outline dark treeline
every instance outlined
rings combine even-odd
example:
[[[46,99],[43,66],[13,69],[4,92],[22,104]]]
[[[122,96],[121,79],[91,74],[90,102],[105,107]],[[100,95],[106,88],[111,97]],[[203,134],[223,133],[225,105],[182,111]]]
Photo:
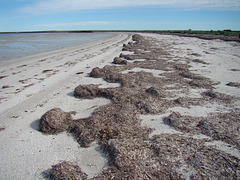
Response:
[[[143,32],[160,33],[166,33],[189,34],[204,34],[215,35],[234,36],[238,36],[240,32],[240,31],[230,30],[232,29],[220,30],[193,30],[190,29],[186,30],[69,30],[57,31],[53,30],[49,31],[32,31],[14,32],[0,32],[0,34],[13,33],[84,33],[103,32]]]

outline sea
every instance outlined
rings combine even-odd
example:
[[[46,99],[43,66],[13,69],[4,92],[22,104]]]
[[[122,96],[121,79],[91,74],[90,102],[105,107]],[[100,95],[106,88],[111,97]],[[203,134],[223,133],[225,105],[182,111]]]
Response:
[[[81,45],[113,36],[114,36],[114,33],[106,32],[75,33],[67,33],[12,33],[0,34],[0,64],[9,60],[23,57],[36,54],[60,49],[65,48]]]

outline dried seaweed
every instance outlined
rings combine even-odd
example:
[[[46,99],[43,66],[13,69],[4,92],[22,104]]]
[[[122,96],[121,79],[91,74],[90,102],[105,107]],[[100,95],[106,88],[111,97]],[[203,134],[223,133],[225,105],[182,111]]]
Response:
[[[70,113],[65,112],[58,108],[54,108],[45,113],[41,118],[39,122],[39,126],[40,130],[41,131],[48,134],[56,134],[61,132],[66,131],[70,128],[72,122],[72,118]]]
[[[182,106],[182,107],[199,106],[209,103],[218,102],[230,107],[234,101],[234,97],[212,91],[214,83],[209,79],[193,73],[189,70],[189,65],[176,62],[169,62],[158,57],[161,55],[168,56],[167,50],[153,44],[141,35],[133,35],[133,41],[123,46],[123,50],[128,51],[133,51],[134,55],[126,55],[122,54],[114,59],[115,64],[124,64],[124,66],[106,66],[102,68],[95,67],[90,73],[90,77],[97,78],[103,78],[106,82],[121,83],[121,87],[111,88],[100,88],[96,85],[80,85],[74,89],[74,94],[76,98],[87,98],[104,97],[109,99],[113,102],[108,105],[100,107],[88,118],[74,120],[69,123],[70,119],[62,121],[68,125],[59,131],[66,130],[73,134],[79,144],[83,147],[88,147],[93,141],[97,141],[103,148],[108,157],[109,168],[104,170],[97,176],[92,179],[203,179],[214,178],[219,179],[224,178],[239,179],[240,175],[239,163],[239,159],[208,146],[204,145],[206,139],[202,140],[198,140],[177,134],[173,135],[168,134],[164,134],[150,138],[149,135],[152,130],[142,126],[139,118],[139,114],[156,114],[165,113],[169,107]],[[179,131],[192,134],[201,133],[217,140],[221,140],[233,145],[239,147],[239,128],[239,110],[228,113],[216,114],[209,115],[207,118],[186,116],[174,112],[169,116],[164,118],[163,122]],[[78,166],[61,163],[53,167],[52,174],[60,174],[54,179],[63,179],[80,177],[84,179],[85,175]],[[190,88],[204,88],[206,89],[201,98],[176,98],[172,92],[167,90],[173,90],[166,85],[177,84],[188,94]],[[154,77],[152,73],[142,71],[123,74],[122,71],[131,69],[135,67],[149,69],[161,70],[167,72],[160,74],[166,78]],[[146,59],[145,61],[130,63],[126,63],[122,58],[131,60],[140,59]],[[172,97],[176,99],[170,100],[165,97]],[[64,116],[71,114],[63,112]],[[153,59],[156,61],[147,61]],[[172,69],[171,73],[168,69]]]
[[[117,57],[115,57],[113,61],[113,64],[122,64],[126,65],[127,63],[127,61]]]
[[[92,85],[92,84],[90,85],[80,85],[74,89],[74,96],[78,98],[86,98],[90,99],[94,98],[98,96],[98,93],[99,89],[97,85]]]
[[[177,172],[170,168],[165,166],[161,166],[157,161],[157,159],[153,157],[153,151],[152,147],[149,143],[142,140],[138,138],[130,138],[125,140],[121,139],[115,140],[110,140],[104,147],[104,149],[108,155],[110,168],[104,171],[98,176],[93,179],[108,179],[112,178],[117,179],[170,179],[173,177],[176,178],[180,176]]]
[[[199,122],[198,127],[199,129],[200,127],[200,132],[211,137],[216,140],[221,140],[225,142],[233,145],[239,148],[240,148],[240,136],[239,131],[240,125],[240,111],[236,109],[236,111],[225,113],[217,113],[212,115],[208,117],[204,120]]]
[[[77,165],[70,162],[68,162],[64,161],[56,165],[52,166],[52,168],[50,172],[49,179],[52,180],[61,180],[65,179],[78,180],[87,180],[87,174],[83,172],[82,172],[81,168]]]
[[[189,85],[193,87],[204,88],[211,89],[213,84],[211,81],[197,80],[192,80],[194,81],[190,81],[189,84]]]
[[[203,120],[202,120],[198,123],[197,127],[199,127],[201,131],[202,134],[205,134],[211,137],[215,138],[219,136],[218,132],[216,131],[214,126],[212,126],[212,124],[205,119]]]
[[[97,67],[93,69],[92,70],[90,74],[90,77],[99,78],[100,78],[104,75],[104,71],[101,69]]]
[[[240,83],[236,82],[230,82],[226,84],[227,86],[238,87],[239,88],[240,87]]]
[[[151,86],[153,87],[151,87],[147,89],[146,88],[146,92],[152,95],[157,96],[159,95],[159,92],[154,88],[156,87]]]
[[[45,73],[55,71],[52,69],[46,69],[48,70],[43,70],[42,73]]]
[[[1,79],[8,77],[9,76],[0,76],[0,80]]]
[[[204,144],[206,140],[200,140],[189,138],[185,136],[164,134],[162,135],[156,136],[152,138],[154,153],[158,159],[159,163],[164,164],[171,168],[176,169],[180,172],[185,172],[185,179],[187,174],[191,179],[225,179],[239,179],[240,175],[240,161],[236,158],[221,151],[209,147]]]
[[[211,90],[208,90],[202,93],[203,96],[208,97],[209,97],[209,101],[214,101],[223,103],[227,104],[231,104],[237,100],[238,98],[236,97],[224,94],[223,93],[215,92],[214,91],[210,89]]]
[[[170,125],[168,126],[177,127],[179,122],[178,121],[181,116],[180,113],[177,113],[173,112],[172,114],[165,118],[163,120],[164,123]]]
[[[199,76],[188,71],[184,71],[180,73],[180,75],[186,78],[198,80],[202,80],[205,79],[201,76]]]
[[[4,89],[9,88],[14,86],[5,85],[1,87],[3,88],[1,89]]]
[[[198,59],[193,59],[192,62],[204,64],[210,64],[205,62],[205,61]]]

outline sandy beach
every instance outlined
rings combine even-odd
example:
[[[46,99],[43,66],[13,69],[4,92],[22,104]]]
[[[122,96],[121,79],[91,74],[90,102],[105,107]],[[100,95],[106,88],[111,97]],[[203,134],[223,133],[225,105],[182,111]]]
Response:
[[[79,47],[69,48],[65,50],[51,52],[28,57],[12,64],[1,67],[1,97],[0,112],[1,116],[0,127],[5,129],[1,132],[1,157],[0,174],[3,179],[42,179],[42,172],[62,160],[67,160],[85,164],[84,170],[91,175],[95,175],[99,173],[105,162],[103,157],[99,153],[96,146],[86,149],[82,149],[72,137],[66,134],[62,134],[60,136],[44,136],[41,132],[37,131],[39,118],[48,110],[55,107],[60,107],[66,111],[77,111],[76,117],[88,117],[98,107],[110,103],[110,101],[104,98],[100,98],[89,100],[78,100],[73,97],[73,89],[81,82],[90,83],[88,74],[93,67],[102,66],[110,63],[114,57],[119,56],[123,43],[127,43],[130,38],[128,34],[117,34],[114,38],[102,40]],[[100,79],[94,82],[105,87],[115,86]]]
[[[113,176],[113,168],[122,163],[125,168],[129,163],[129,173],[135,178],[152,179],[176,177],[181,179],[201,178],[217,178],[223,174],[233,179],[240,176],[239,162],[240,158],[240,43],[232,41],[207,40],[191,37],[184,37],[146,33],[142,33],[134,40],[131,33],[117,33],[114,37],[101,40],[81,46],[26,57],[0,67],[0,152],[1,156],[0,169],[0,179],[47,179],[53,165],[65,161],[74,162],[91,178],[105,179]],[[60,108],[65,112],[71,112],[74,120],[79,120],[93,119],[94,124],[86,125],[86,129],[94,129],[94,135],[93,140],[88,142],[87,147],[81,147],[81,143],[68,132],[63,132],[56,135],[47,135],[39,131],[39,120],[42,115],[53,108]],[[80,84],[82,88],[92,86],[90,98],[86,98],[74,89]],[[124,163],[115,157],[110,160],[111,149],[117,149],[119,158],[123,157],[130,160]],[[119,173],[115,172],[115,176],[123,178],[121,172],[127,172],[118,167]],[[106,118],[110,119],[115,116],[116,122],[109,123]],[[132,162],[140,162],[132,170]],[[112,63],[115,57],[119,57],[119,62]],[[101,126],[109,127],[106,132]],[[82,141],[87,141],[89,137],[84,137]],[[117,126],[121,129],[122,134],[118,132]],[[227,161],[230,165],[224,168]],[[127,124],[121,126],[120,121]],[[97,67],[99,72],[92,70]],[[114,113],[107,116],[107,112]],[[97,121],[104,121],[104,125]],[[216,166],[209,162],[216,162]],[[103,145],[108,148],[103,150]],[[139,173],[137,178],[134,173]]]

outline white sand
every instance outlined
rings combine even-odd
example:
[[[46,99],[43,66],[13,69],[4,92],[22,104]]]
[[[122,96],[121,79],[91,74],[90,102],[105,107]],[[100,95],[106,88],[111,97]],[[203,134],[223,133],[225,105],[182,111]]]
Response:
[[[154,77],[159,77],[160,74],[165,73],[165,71],[152,69],[140,68],[134,68],[132,69],[127,70],[121,72],[124,74],[126,74],[130,72],[139,72],[143,71],[147,72],[152,73]]]
[[[180,132],[175,130],[168,125],[164,124],[163,119],[171,114],[172,113],[164,113],[166,114],[156,115],[140,115],[140,119],[142,119],[142,123],[141,121],[142,126],[146,126],[152,128],[153,130],[153,132],[149,135],[151,136],[161,134],[167,133],[168,134],[173,134],[180,133]]]
[[[81,100],[73,97],[73,92],[74,88],[81,84],[88,84],[91,79],[93,83],[98,84],[102,87],[115,87],[120,85],[107,83],[101,79],[89,78],[88,74],[95,66],[103,66],[112,62],[114,58],[120,55],[123,43],[128,43],[130,37],[128,34],[118,33],[114,37],[90,43],[84,46],[75,47],[47,53],[40,54],[12,61],[12,64],[8,64],[0,67],[0,76],[8,76],[0,80],[1,85],[0,96],[0,127],[5,127],[5,130],[0,131],[0,153],[1,157],[0,166],[0,175],[1,179],[43,179],[41,173],[49,168],[53,165],[65,160],[77,162],[82,169],[91,177],[99,173],[106,164],[106,160],[99,150],[98,145],[94,144],[89,148],[81,148],[73,137],[65,133],[57,135],[44,135],[38,131],[38,121],[45,112],[55,107],[58,107],[65,111],[74,111],[78,112],[73,118],[79,118],[88,117],[98,107],[110,103],[109,99],[99,98],[88,100]],[[2,89],[3,85],[8,87]],[[79,74],[75,73],[82,72]]]

